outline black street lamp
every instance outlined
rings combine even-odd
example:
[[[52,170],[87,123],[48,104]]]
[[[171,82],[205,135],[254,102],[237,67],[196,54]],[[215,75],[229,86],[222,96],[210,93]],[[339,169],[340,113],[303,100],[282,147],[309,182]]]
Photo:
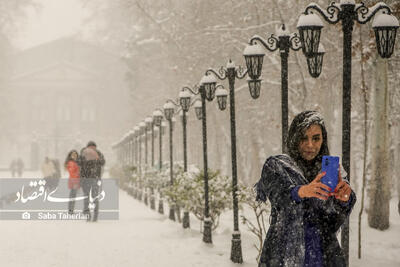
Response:
[[[137,189],[138,187],[137,199],[141,201],[142,200],[142,196],[141,187],[142,187],[141,183],[142,163],[141,158],[142,158],[141,154],[142,154],[141,148],[142,146],[141,141],[141,137],[142,133],[140,128],[139,126],[135,126],[136,138],[137,151],[138,167],[138,175],[139,179],[137,183],[138,184]]]
[[[154,125],[159,127],[159,172],[161,172],[162,168],[162,139],[163,131],[162,133],[163,114],[161,110],[158,109],[153,112],[153,121]],[[158,207],[158,211],[160,214],[164,214],[163,202],[163,198],[160,190],[159,204]]]
[[[192,89],[188,87],[183,87],[180,93],[179,94],[179,102],[181,109],[180,116],[181,114],[183,129],[183,150],[184,172],[187,172],[187,118],[188,114],[187,113],[192,106],[198,101],[196,100],[192,102],[191,99],[191,93],[196,93],[193,91],[197,89]],[[201,112],[201,106],[199,111]]]
[[[147,134],[147,125],[145,121],[143,121],[139,123],[139,126],[141,130],[142,134],[144,137],[145,148],[145,152],[144,157],[145,157],[144,164],[146,170],[147,166],[148,160],[147,162],[148,156],[148,152],[147,139],[148,141]]]
[[[243,71],[242,67],[236,68],[235,64],[230,60],[225,68],[222,66],[218,72],[212,69],[206,70],[206,75],[210,76],[213,74],[219,78],[217,79],[223,80],[228,79],[229,85],[230,113],[231,146],[232,177],[233,212],[234,216],[234,230],[232,235],[231,252],[231,260],[236,263],[243,263],[241,243],[241,237],[239,229],[238,203],[237,192],[238,188],[237,183],[237,164],[236,141],[236,128],[235,105],[235,78],[242,79],[246,76],[247,71]],[[220,110],[226,110],[228,91],[219,87],[216,91],[217,99]]]
[[[154,125],[159,127],[159,169],[161,172],[162,166],[162,126],[163,114],[161,110],[158,109],[153,112],[153,119]]]
[[[130,162],[129,160],[129,164],[132,168],[134,165],[134,131],[133,129],[129,131],[128,146],[129,154]]]
[[[146,130],[149,131],[151,130],[151,166],[154,167],[154,127],[153,118],[151,117],[147,117],[145,120],[146,126]],[[150,189],[150,208],[154,210],[155,210],[155,202],[154,189],[152,186]]]
[[[147,117],[145,120],[146,127],[146,131],[149,132],[151,131],[151,166],[154,166],[154,134],[153,121],[152,117]]]
[[[194,102],[195,113],[198,120],[202,120],[202,101],[200,100]]]
[[[314,3],[310,4],[306,7],[305,12],[300,17],[297,26],[299,30],[304,54],[308,57],[314,56],[319,45],[321,30],[323,26],[318,15],[311,13],[314,11],[318,12],[329,24],[335,24],[342,21],[343,43],[343,85],[342,118],[342,163],[344,168],[348,175],[348,179],[350,182],[350,159],[351,137],[351,81],[352,43],[352,32],[355,21],[361,24],[365,24],[369,21],[376,15],[372,25],[375,32],[378,53],[383,58],[388,58],[392,55],[395,41],[396,31],[399,26],[399,22],[391,13],[391,9],[383,2],[378,3],[370,8],[366,7],[364,3],[356,4],[354,0],[341,0],[339,4],[332,2],[325,11],[318,5]],[[342,228],[341,240],[341,244],[344,251],[347,264],[349,263],[349,223],[348,218]],[[381,9],[381,13],[377,14]]]
[[[139,171],[139,149],[138,140],[137,138],[139,134],[139,127],[135,126],[137,127],[134,127],[134,146],[135,162],[136,170]]]
[[[168,100],[164,105],[163,107],[164,111],[164,115],[169,124],[169,140],[170,160],[170,184],[172,187],[174,183],[173,170],[173,123],[172,121],[175,110],[175,103],[174,103],[170,100]],[[175,221],[175,205],[171,203],[169,213],[169,219]]]
[[[126,166],[127,164],[127,155],[128,149],[127,151],[126,143],[127,135],[124,135],[122,142],[123,144],[123,165]]]
[[[139,123],[139,126],[141,134],[141,140],[144,139],[144,145],[145,149],[144,158],[145,156],[144,165],[144,169],[142,173],[141,171],[141,178],[139,179],[144,179],[143,174],[146,172],[147,168],[147,156],[148,152],[147,141],[147,127],[145,122],[143,121]],[[148,205],[147,189],[144,185],[143,191],[144,189],[144,201],[145,205]]]
[[[266,40],[265,40],[259,36],[252,37],[248,45],[243,52],[245,58],[249,77],[248,83],[251,95],[254,98],[258,98],[260,93],[261,81],[259,78],[261,74],[264,54],[263,50],[259,43],[263,45],[267,49],[272,52],[273,52],[279,49],[281,61],[281,106],[282,128],[282,153],[287,153],[286,141],[288,130],[288,60],[290,49],[298,51],[301,47],[300,39],[296,33],[292,34],[289,33],[284,24],[277,32],[277,37],[273,34]]]
[[[187,118],[188,114],[187,113],[192,105],[198,101],[196,100],[192,102],[191,101],[191,95],[190,91],[193,92],[194,90],[184,86],[179,94],[179,101],[181,108],[180,115],[181,115],[183,130],[183,154],[184,168],[184,172],[187,172]],[[183,216],[182,225],[185,229],[190,227],[190,220],[189,211],[185,210]]]
[[[196,114],[197,118],[202,120],[202,127],[203,149],[203,158],[204,180],[204,198],[205,200],[204,217],[203,242],[208,243],[212,243],[212,221],[210,217],[209,206],[208,169],[207,142],[207,135],[206,112],[206,99],[211,102],[215,96],[216,84],[216,78],[212,75],[206,75],[202,77],[200,82],[200,86],[197,91],[191,90],[190,88],[186,87],[192,93],[196,95],[200,94],[201,98],[201,102],[197,101],[194,104]]]

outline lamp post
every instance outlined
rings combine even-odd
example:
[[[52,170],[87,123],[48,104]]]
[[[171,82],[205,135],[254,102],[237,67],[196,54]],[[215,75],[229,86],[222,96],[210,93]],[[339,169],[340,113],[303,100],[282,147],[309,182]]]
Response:
[[[135,126],[134,129],[134,148],[135,160],[136,170],[138,173],[139,169],[139,145],[138,141],[139,131],[139,127]]]
[[[151,129],[151,166],[154,167],[154,126],[153,119],[152,117],[148,117],[145,119],[146,127],[146,131],[150,131]],[[150,208],[154,210],[155,210],[155,203],[154,188],[152,187],[150,187]]]
[[[183,87],[180,93],[179,94],[179,103],[182,109],[181,111],[182,116],[183,136],[183,154],[184,168],[184,172],[187,172],[187,113],[195,101],[191,104],[191,93],[189,92],[194,92],[194,90],[188,87]]]
[[[186,91],[181,91],[179,94],[179,101],[182,108],[182,116],[183,136],[183,154],[184,168],[184,172],[187,172],[187,113],[190,105],[191,97],[190,93]]]
[[[230,113],[231,146],[232,179],[233,212],[234,218],[234,230],[232,235],[231,254],[231,260],[236,263],[243,263],[241,243],[241,237],[239,229],[239,224],[237,190],[238,190],[237,183],[237,165],[236,142],[235,96],[235,78],[242,79],[246,76],[247,71],[243,71],[241,67],[236,68],[235,64],[230,59],[226,67],[227,68],[221,67],[218,73],[212,69],[206,70],[206,75],[210,75],[214,74],[218,79],[223,80],[228,79],[229,85]],[[217,88],[216,92],[218,103],[220,110],[226,110],[227,97],[228,93],[225,89]]]
[[[196,100],[192,102],[191,101],[191,95],[190,91],[194,93],[194,90],[188,87],[183,87],[180,93],[179,94],[179,103],[181,107],[181,113],[180,111],[182,121],[183,133],[183,154],[184,168],[184,172],[187,172],[187,118],[188,114],[187,113],[192,105],[200,101]],[[183,228],[190,228],[190,220],[189,211],[185,210],[184,209],[182,224]]]
[[[212,243],[212,221],[210,217],[209,204],[208,169],[207,142],[207,134],[206,111],[206,100],[211,101],[215,98],[216,82],[216,78],[211,75],[206,75],[202,77],[202,78],[197,92],[187,87],[186,88],[194,94],[196,95],[200,94],[201,98],[201,104],[197,100],[194,105],[197,118],[202,120],[202,128],[203,150],[204,188],[204,201],[205,199],[204,218],[203,242],[208,243]]]
[[[139,126],[141,130],[143,137],[144,135],[145,147],[145,153],[144,155],[145,159],[144,161],[145,167],[144,167],[146,170],[148,161],[147,162],[148,157],[148,153],[147,138],[147,123],[144,121],[143,121],[139,123]]]
[[[128,156],[129,154],[128,159],[129,157],[128,163],[129,161],[129,167],[131,168],[133,165],[133,147],[132,143],[133,139],[133,130],[130,130],[128,133],[127,144]]]
[[[273,52],[279,49],[281,61],[281,98],[282,142],[282,153],[287,153],[287,147],[286,142],[288,130],[288,60],[290,49],[297,51],[301,49],[300,37],[295,33],[291,35],[284,25],[277,31],[277,37],[273,34],[266,40],[259,36],[253,36],[250,40],[249,44],[244,51],[244,55],[250,80],[248,81],[251,94],[253,98],[258,98],[260,92],[261,82],[259,78],[261,74],[264,53],[260,44],[262,44],[268,51]],[[320,72],[313,76],[319,77]],[[321,47],[321,52],[323,57],[322,49]]]
[[[162,111],[157,109],[153,113],[153,119],[154,125],[159,127],[159,169],[161,172],[162,166],[162,125],[163,115]]]
[[[147,130],[150,131],[151,129],[151,166],[154,167],[154,127],[153,118],[151,117],[147,117],[145,120]]]
[[[146,123],[143,121],[139,123],[139,124],[141,135],[140,139],[144,139],[144,145],[145,149],[144,158],[145,156],[144,165],[144,171],[140,173],[140,178],[141,180],[144,179],[143,174],[144,173],[146,172],[147,166],[147,154],[148,150],[147,143],[147,130]],[[148,189],[144,186],[143,188],[144,192],[144,201],[145,205],[148,205],[147,190]]]
[[[137,138],[138,132],[136,127],[134,127],[133,130],[132,142],[134,159],[135,172],[139,171],[138,170],[138,147]],[[133,196],[136,200],[138,198],[138,194],[137,181],[136,183],[134,183]]]
[[[172,187],[174,183],[173,170],[173,124],[172,119],[175,111],[175,107],[173,102],[171,100],[167,100],[163,107],[164,111],[164,115],[169,124],[169,142],[170,162],[170,184]],[[171,203],[170,205],[169,214],[169,219],[175,221],[175,205]]]
[[[126,140],[127,160],[127,165],[131,168],[133,164],[132,150],[132,146],[133,130],[131,130],[127,133]]]
[[[159,172],[161,172],[162,168],[162,137],[163,133],[162,130],[162,126],[163,114],[161,110],[158,109],[153,112],[153,121],[154,125],[159,127]],[[158,207],[158,211],[160,214],[164,214],[163,202],[163,198],[160,190],[159,204]]]
[[[136,145],[135,146],[136,154],[137,168],[138,177],[140,177],[141,169],[141,142],[140,138],[141,134],[141,131],[139,126],[135,126],[134,128],[135,134],[135,141]],[[141,186],[140,181],[141,180],[137,181],[136,192],[136,198],[139,200],[141,200],[141,190],[140,192]]]
[[[351,137],[351,81],[352,43],[352,32],[355,21],[361,24],[365,24],[369,21],[376,15],[372,25],[375,32],[378,53],[383,58],[390,58],[393,52],[397,28],[399,27],[399,22],[391,13],[391,9],[383,2],[378,3],[370,8],[366,7],[364,3],[356,4],[354,0],[341,0],[339,4],[332,2],[325,11],[318,5],[314,3],[310,4],[306,7],[305,12],[300,17],[297,26],[299,30],[304,54],[308,58],[315,56],[316,50],[319,45],[321,30],[323,27],[320,17],[312,13],[313,10],[319,13],[329,24],[335,24],[342,21],[343,43],[343,84],[342,117],[342,163],[344,168],[348,175],[348,179],[350,182],[350,159]],[[349,262],[349,223],[348,218],[342,228],[341,237],[341,244],[344,251],[347,265]],[[381,13],[377,14],[381,9]]]

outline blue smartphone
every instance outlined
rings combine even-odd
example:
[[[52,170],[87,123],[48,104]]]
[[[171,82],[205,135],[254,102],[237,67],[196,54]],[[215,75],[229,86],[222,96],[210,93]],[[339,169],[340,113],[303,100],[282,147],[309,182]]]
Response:
[[[323,156],[322,159],[322,164],[321,171],[326,173],[324,177],[322,177],[321,182],[331,188],[331,192],[333,192],[336,187],[338,183],[339,162],[339,157],[337,156]]]

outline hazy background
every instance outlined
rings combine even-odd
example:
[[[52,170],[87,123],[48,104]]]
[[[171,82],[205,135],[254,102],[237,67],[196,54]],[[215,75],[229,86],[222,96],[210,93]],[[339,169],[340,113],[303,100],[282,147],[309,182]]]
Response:
[[[108,160],[107,169],[115,160],[110,146],[156,109],[161,108],[168,98],[176,99],[181,88],[186,85],[194,86],[199,81],[207,68],[225,66],[230,58],[238,65],[244,65],[242,52],[251,37],[256,34],[266,38],[285,22],[290,32],[295,32],[299,15],[310,1],[252,0],[215,1],[209,0],[148,0],[23,0],[10,2],[1,0],[0,11],[5,14],[0,22],[1,85],[0,89],[0,120],[3,126],[0,135],[0,166],[6,169],[13,157],[22,157],[27,168],[36,168],[46,155],[63,160],[68,150],[84,146],[90,140],[96,141]],[[266,157],[281,152],[280,58],[278,53],[267,52],[264,61],[261,97],[256,100],[251,99],[245,80],[236,80],[237,131],[239,180],[250,185],[259,179],[261,167]],[[326,24],[321,37],[326,51],[322,75],[316,80],[309,76],[305,59],[301,52],[289,52],[289,121],[301,110],[316,109],[324,115],[328,129],[331,154],[341,155],[342,42],[340,25],[332,26]],[[361,27],[355,24],[353,37],[352,126],[352,182],[356,190],[360,190],[363,161],[367,160],[367,180],[371,180],[373,141],[367,144],[367,154],[364,154],[364,126],[367,121],[367,135],[371,141],[377,136],[374,130],[373,104],[377,55],[370,23]],[[223,173],[230,174],[230,136],[228,111],[219,112],[215,102],[207,104],[210,169],[221,169]],[[398,167],[400,156],[399,132],[400,111],[399,74],[400,56],[397,42],[394,55],[387,62],[388,95],[387,106],[389,139],[387,148],[391,169]],[[191,110],[188,127],[189,163],[202,164],[200,123]],[[174,134],[174,159],[182,160],[182,134],[180,120],[178,116]],[[394,172],[390,172],[389,181],[392,192],[396,194],[400,187]],[[393,7],[397,17],[400,9],[398,1],[384,1]],[[168,153],[167,138],[165,137],[164,156]],[[326,6],[329,1],[319,0],[319,4]],[[365,1],[369,6],[375,1]]]

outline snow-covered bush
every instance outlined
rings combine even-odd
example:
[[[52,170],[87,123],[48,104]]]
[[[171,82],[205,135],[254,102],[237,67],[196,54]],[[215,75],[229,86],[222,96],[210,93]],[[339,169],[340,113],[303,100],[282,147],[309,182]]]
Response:
[[[204,175],[203,171],[199,171],[195,172],[190,172],[178,174],[175,178],[173,186],[166,187],[164,191],[165,195],[169,201],[175,201],[178,205],[191,212],[196,216],[196,218],[202,221],[204,220]],[[224,210],[232,208],[231,185],[231,179],[225,176],[221,175],[219,171],[208,170],[209,200],[209,208],[212,225],[213,230],[217,228],[219,223],[219,217]]]
[[[111,177],[119,180],[119,181],[122,187],[123,186],[130,183],[131,182],[132,174],[136,172],[136,168],[135,166],[127,165],[121,166],[123,165],[117,164],[111,167],[109,172]]]
[[[155,189],[160,187],[160,183],[161,183],[160,179],[160,175],[159,171],[153,168],[146,170],[143,174],[142,179],[143,177],[143,186],[146,188],[151,188]]]
[[[191,203],[190,195],[194,186],[192,185],[196,175],[200,172],[197,168],[193,168],[189,171],[184,173],[183,169],[179,169],[175,177],[174,178],[174,182],[173,186],[169,185],[164,189],[164,194],[166,198],[169,203],[174,203],[182,208],[187,211],[191,210],[190,209]]]

